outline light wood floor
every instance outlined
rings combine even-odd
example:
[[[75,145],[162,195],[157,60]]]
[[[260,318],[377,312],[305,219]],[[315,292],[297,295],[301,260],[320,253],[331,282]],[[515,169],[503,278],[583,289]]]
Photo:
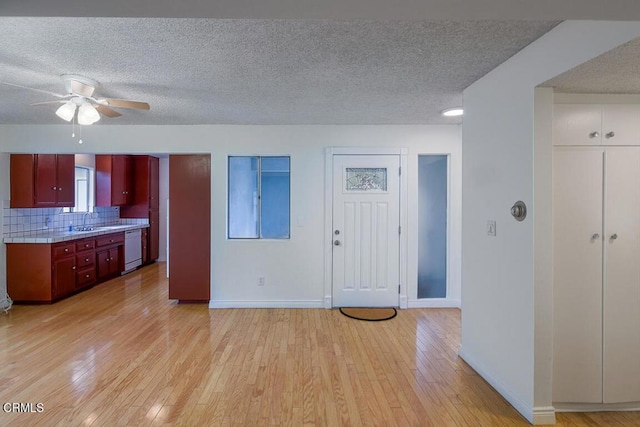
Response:
[[[189,426],[252,425],[332,426],[337,425],[498,426],[527,425],[526,421],[458,356],[460,313],[457,309],[414,309],[400,311],[395,319],[380,323],[351,320],[335,310],[313,309],[240,309],[210,310],[204,305],[178,305],[168,300],[164,264],[156,264],[50,306],[15,306],[9,315],[0,314],[0,402],[43,403],[43,413],[13,414],[0,411],[0,425],[185,425]],[[559,426],[640,425],[639,413],[591,414],[558,414]]]

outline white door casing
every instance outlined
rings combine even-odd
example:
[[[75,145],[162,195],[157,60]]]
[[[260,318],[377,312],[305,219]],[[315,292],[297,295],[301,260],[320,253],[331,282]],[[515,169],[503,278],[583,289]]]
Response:
[[[362,307],[399,306],[400,262],[400,155],[333,155],[332,242],[332,305],[336,307],[357,306]]]

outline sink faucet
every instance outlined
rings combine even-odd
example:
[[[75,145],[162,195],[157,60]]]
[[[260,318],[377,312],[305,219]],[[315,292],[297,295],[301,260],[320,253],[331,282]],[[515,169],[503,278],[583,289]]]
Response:
[[[83,217],[83,228],[86,227],[86,220],[88,216],[91,216],[91,212],[87,212],[89,211],[85,212],[84,216]]]

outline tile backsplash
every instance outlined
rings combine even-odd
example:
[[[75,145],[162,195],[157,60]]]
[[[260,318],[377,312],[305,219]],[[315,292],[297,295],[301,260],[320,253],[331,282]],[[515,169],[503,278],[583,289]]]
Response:
[[[95,207],[93,213],[63,213],[63,208],[9,208],[9,201],[3,201],[3,215],[4,219],[3,232],[4,237],[22,237],[34,233],[50,230],[54,232],[67,230],[71,221],[73,227],[92,226],[101,226],[123,224],[132,224],[147,223],[148,219],[136,219],[120,218],[120,207]]]

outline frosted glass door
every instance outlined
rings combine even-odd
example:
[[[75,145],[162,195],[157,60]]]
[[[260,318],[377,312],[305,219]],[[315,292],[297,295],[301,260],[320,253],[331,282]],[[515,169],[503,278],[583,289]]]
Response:
[[[418,240],[418,298],[445,298],[447,287],[447,221],[448,155],[420,155],[418,159],[418,213],[419,217]]]

